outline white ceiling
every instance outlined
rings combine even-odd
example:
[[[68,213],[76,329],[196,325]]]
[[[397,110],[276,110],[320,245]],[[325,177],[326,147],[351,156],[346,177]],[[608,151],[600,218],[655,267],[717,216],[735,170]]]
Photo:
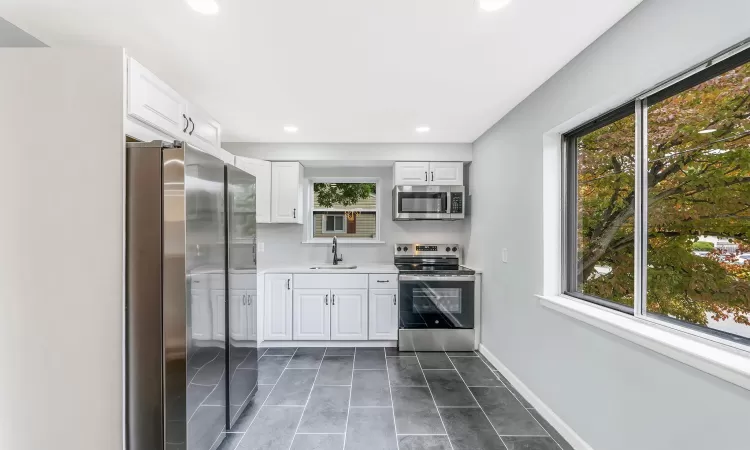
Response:
[[[472,142],[481,134],[642,0],[515,0],[507,7],[491,14],[478,9],[474,0],[219,0],[220,12],[214,16],[203,16],[190,9],[185,0],[1,0],[0,15],[51,46],[107,44],[127,47],[129,53],[192,101],[204,107],[223,124],[223,141],[291,142]],[[297,134],[286,134],[282,128],[289,123],[300,127]],[[417,134],[415,126],[430,125],[430,133]]]

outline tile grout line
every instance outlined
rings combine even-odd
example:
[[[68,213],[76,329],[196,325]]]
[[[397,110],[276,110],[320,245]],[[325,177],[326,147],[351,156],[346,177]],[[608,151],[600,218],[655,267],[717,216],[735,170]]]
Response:
[[[479,408],[485,416],[487,420],[498,437],[506,450],[508,450],[508,448],[501,436],[495,428],[495,427],[489,419],[488,415],[484,410],[481,405],[476,398],[473,392],[469,389],[468,385],[459,371],[458,371],[450,357],[448,355],[448,358],[451,363],[469,392],[472,397],[479,406]]]
[[[236,447],[235,445],[234,449],[228,449],[231,450],[236,450],[240,445],[246,435],[247,432],[260,414],[262,410],[266,405],[266,403],[271,393],[280,379],[283,374],[283,369],[281,374],[280,374],[276,381],[273,385],[274,386],[266,397],[263,403],[251,421],[248,425],[246,431],[242,433],[242,438],[238,441]],[[286,366],[290,363],[292,358],[296,354],[297,350],[296,348],[291,356],[284,369],[286,371]],[[271,356],[277,356],[275,355],[268,355]],[[264,354],[265,357],[265,351]]]
[[[315,381],[316,381],[320,371],[324,357],[325,357],[326,349],[324,349],[324,352],[319,362],[317,371],[309,392],[308,397],[301,414],[296,428],[289,446],[289,450],[291,450],[297,435],[300,426],[310,400],[313,391],[315,387]]]
[[[351,399],[353,390],[353,386],[354,368],[356,360],[356,346],[354,352],[352,363],[352,374],[350,382],[350,390],[349,403],[347,409],[347,417],[345,425],[344,437],[342,450],[346,450],[346,443],[348,432],[348,425],[351,409]]]
[[[399,441],[398,437],[396,420],[395,415],[395,403],[393,399],[392,387],[391,385],[390,376],[387,364],[387,359],[385,359],[387,356],[385,347],[384,349],[383,347],[384,361],[388,382],[389,392],[391,400],[391,407],[392,411],[394,428],[395,448],[397,450],[399,449]]]
[[[421,365],[421,361],[419,360],[418,356],[415,351],[415,356],[417,357],[417,361],[423,376],[425,380],[426,385],[435,405],[437,412],[446,433],[446,435],[452,450],[455,450],[452,441],[448,432],[441,414],[440,413],[440,408],[438,407],[430,386],[423,369]]]

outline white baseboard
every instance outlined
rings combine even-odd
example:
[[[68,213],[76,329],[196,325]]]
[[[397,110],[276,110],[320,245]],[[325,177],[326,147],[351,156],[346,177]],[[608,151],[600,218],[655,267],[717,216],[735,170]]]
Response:
[[[397,347],[397,341],[313,341],[309,340],[305,341],[282,341],[264,340],[259,346],[260,348],[277,347],[347,347]]]
[[[555,428],[566,441],[576,450],[593,450],[593,448],[586,442],[569,426],[558,416],[537,396],[522,382],[496,357],[481,343],[479,349],[480,353],[487,358],[512,385],[537,411],[551,426]]]

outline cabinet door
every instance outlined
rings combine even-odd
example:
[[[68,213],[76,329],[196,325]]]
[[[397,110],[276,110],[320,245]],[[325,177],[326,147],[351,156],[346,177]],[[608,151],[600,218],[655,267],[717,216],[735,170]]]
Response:
[[[270,340],[292,340],[292,274],[270,274],[266,276],[264,289],[265,291],[265,305],[264,309],[265,323],[265,339]]]
[[[212,321],[211,304],[209,296],[209,291],[206,289],[199,290],[193,289],[191,292],[191,323],[190,323],[192,338],[198,340],[211,340]]]
[[[394,185],[425,185],[429,184],[429,162],[396,162],[394,165]]]
[[[367,289],[339,289],[331,291],[331,340],[368,340],[367,319]]]
[[[398,307],[397,303],[398,293],[398,289],[374,289],[369,291],[369,339],[374,340],[398,340]]]
[[[437,185],[463,185],[463,162],[430,162],[430,184]]]
[[[225,294],[223,290],[211,290],[211,305],[213,322],[212,323],[212,336],[214,340],[225,340],[225,333],[226,307]]]
[[[230,336],[232,340],[239,341],[248,340],[247,331],[248,333],[246,303],[247,305],[247,291],[232,289],[231,291],[229,303],[230,323]]]
[[[295,289],[293,293],[293,340],[329,340],[331,335],[330,316],[330,291],[321,289]]]
[[[281,223],[302,223],[302,166],[297,162],[272,162],[272,177],[271,206],[272,222]]]
[[[188,142],[203,150],[220,158],[220,151],[221,141],[220,137],[221,129],[220,124],[201,109],[193,105],[187,105],[187,115],[190,121],[187,131],[188,135]]]
[[[271,162],[257,159],[242,157],[236,157],[236,163],[239,168],[256,177],[256,221],[259,223],[271,223]]]
[[[128,62],[127,91],[127,114],[177,139],[183,139],[186,135],[183,130],[187,127],[187,106],[185,100],[166,84],[133,59],[129,57]]]
[[[246,291],[246,305],[245,309],[246,323],[247,326],[246,331],[247,340],[253,341],[257,340],[257,318],[256,314],[257,308],[257,291],[254,290],[250,291]]]

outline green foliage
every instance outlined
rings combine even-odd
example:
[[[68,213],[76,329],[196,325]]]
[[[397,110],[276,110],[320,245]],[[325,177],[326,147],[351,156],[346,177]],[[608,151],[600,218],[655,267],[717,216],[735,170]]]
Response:
[[[733,319],[736,323],[747,323],[750,315],[750,278],[735,265],[693,254],[694,249],[703,249],[706,243],[694,242],[703,234],[735,239],[741,248],[750,244],[750,64],[746,64],[688,90],[650,106],[648,113],[648,239],[647,305],[650,312],[667,315],[700,325],[707,324],[707,313],[715,320]],[[580,289],[585,293],[632,305],[634,280],[635,144],[635,123],[632,115],[580,138],[577,144],[579,160],[579,222],[578,239]]]
[[[362,200],[366,199],[375,194],[376,187],[376,183],[314,183],[314,189],[317,202],[321,207],[330,208],[336,205],[341,205],[345,207],[353,205]]]
[[[710,242],[702,241],[697,241],[692,243],[692,249],[695,251],[712,251],[714,248],[714,244]]]

